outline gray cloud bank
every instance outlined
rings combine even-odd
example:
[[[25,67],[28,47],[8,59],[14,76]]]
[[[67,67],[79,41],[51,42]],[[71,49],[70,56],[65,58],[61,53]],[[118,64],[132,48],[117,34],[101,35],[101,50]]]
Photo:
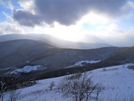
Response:
[[[34,15],[30,10],[21,9],[17,10],[13,10],[13,19],[19,23],[21,25],[32,27],[33,27],[36,25],[42,25],[43,23],[43,22],[48,24],[51,25],[52,25],[54,21],[56,21],[60,23],[60,24],[67,25],[75,24],[81,17],[91,11],[105,15],[112,18],[117,18],[129,13],[131,11],[132,7],[129,2],[128,0],[34,0],[34,4],[32,8],[32,9],[35,13]]]

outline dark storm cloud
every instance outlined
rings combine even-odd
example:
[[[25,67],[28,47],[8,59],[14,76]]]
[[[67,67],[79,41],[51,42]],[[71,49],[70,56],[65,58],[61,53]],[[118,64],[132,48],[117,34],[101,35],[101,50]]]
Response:
[[[13,14],[15,20],[19,22],[19,24],[26,26],[29,26],[34,27],[34,25],[41,25],[41,23],[43,19],[41,18],[40,20],[40,16],[36,15],[34,15],[30,12],[21,10],[17,11],[14,10],[14,14],[13,12],[14,16]]]
[[[129,1],[126,0],[34,0],[34,5],[33,9],[35,12],[35,14],[33,14],[29,11],[23,10],[14,10],[13,13],[13,19],[19,23],[20,24],[25,26],[29,26],[33,27],[36,25],[40,25],[44,22],[51,25],[55,21],[59,22],[61,24],[65,25],[69,25],[73,24],[80,19],[83,15],[87,14],[87,12],[92,11],[96,12],[97,13],[103,14],[110,17],[115,18],[116,18],[125,14],[128,13],[131,9],[130,7],[126,7],[126,8],[122,10],[121,8]]]

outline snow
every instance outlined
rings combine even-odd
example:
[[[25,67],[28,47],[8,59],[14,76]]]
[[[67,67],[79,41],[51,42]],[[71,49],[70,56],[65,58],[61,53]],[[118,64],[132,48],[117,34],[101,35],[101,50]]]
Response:
[[[47,68],[40,65],[36,65],[34,66],[26,66],[22,68],[18,69],[15,70],[10,73],[11,74],[16,74],[20,72],[28,73],[32,71],[38,70],[42,70]]]
[[[134,64],[123,64],[125,65],[121,65],[108,67],[103,68],[94,70],[87,72],[88,76],[88,78],[92,78],[91,79],[94,83],[99,84],[103,87],[104,87],[103,91],[99,94],[99,101],[129,101],[131,97],[133,100],[130,101],[134,101],[134,70],[126,68],[128,67],[126,66],[132,65]],[[49,79],[39,80],[37,84],[33,86],[24,88],[23,89],[19,89],[21,92],[19,97],[17,101],[74,101],[70,98],[66,98],[66,100],[61,94],[56,92],[55,90],[50,91],[49,88],[49,87],[52,81],[56,85],[58,85],[61,80],[63,80],[65,76],[60,77],[54,78]],[[4,101],[8,101],[9,93],[7,93],[4,97]],[[54,90],[56,88],[56,86],[54,86]]]
[[[77,66],[83,66],[84,64],[83,63],[89,64],[88,63],[92,64],[100,62],[102,60],[95,60],[97,61],[93,60],[88,61],[90,60],[81,60],[83,61],[79,61],[77,62],[73,65],[66,67],[69,68]]]
[[[9,68],[1,69],[0,70],[7,70],[13,67],[7,67]]]
[[[26,61],[26,63],[29,63],[31,61]]]
[[[80,61],[74,64],[76,66],[83,66],[82,63],[90,63],[91,64],[100,62],[102,60],[93,61],[95,60],[88,61],[90,60],[84,60]]]

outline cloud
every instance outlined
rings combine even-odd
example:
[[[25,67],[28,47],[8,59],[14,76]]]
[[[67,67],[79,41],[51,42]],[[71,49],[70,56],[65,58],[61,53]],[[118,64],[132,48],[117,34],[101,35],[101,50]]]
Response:
[[[98,37],[105,41],[105,43],[106,43],[116,46],[134,46],[134,29],[133,29],[126,31],[120,30],[116,24],[113,23],[108,26],[103,26],[102,28],[106,29],[106,30],[100,33],[99,34],[98,32]],[[100,37],[99,35],[100,34]]]
[[[6,34],[2,28],[0,28],[0,35],[2,35]]]
[[[122,36],[120,35],[116,38],[118,38],[114,43],[118,45],[119,46],[134,46],[134,29],[133,29],[129,31],[122,32],[123,35]],[[116,42],[118,43],[115,43]]]
[[[124,46],[122,47],[127,46],[134,46],[134,28],[130,30],[126,30],[125,32],[125,30],[121,30],[117,24],[113,23],[110,24],[106,26],[100,26],[99,28],[99,26],[96,28],[101,29],[105,29],[102,31],[86,31],[86,33],[85,35],[83,31],[83,39],[80,40],[84,42],[99,43],[105,43],[115,46]]]
[[[83,16],[92,11],[98,14],[101,14],[111,18],[118,18],[123,16],[127,14],[133,9],[134,5],[133,3],[127,0],[34,0],[34,2],[30,0],[28,1],[24,1],[19,2],[22,9],[19,9],[13,10],[13,19],[16,21],[21,25],[33,27],[37,25],[41,25],[44,23],[51,25],[55,22],[59,22],[60,24],[68,26],[74,24],[83,17]]]
[[[106,42],[97,36],[89,34],[85,34],[82,40],[84,41],[82,42],[91,43],[104,43]]]
[[[9,34],[23,34],[24,32],[25,31],[14,24],[6,22],[2,22],[1,24],[0,22],[0,35]]]
[[[13,21],[12,17],[7,14],[3,11],[3,13],[6,17],[7,20],[13,22]]]
[[[36,25],[42,25],[42,21],[40,20],[43,18],[39,17],[41,16],[35,15],[27,11],[20,10],[18,11],[14,11],[13,16],[14,21],[15,20],[21,25],[33,27]]]
[[[14,9],[13,5],[12,5],[10,0],[0,0],[0,4],[2,4],[8,8],[12,10]]]

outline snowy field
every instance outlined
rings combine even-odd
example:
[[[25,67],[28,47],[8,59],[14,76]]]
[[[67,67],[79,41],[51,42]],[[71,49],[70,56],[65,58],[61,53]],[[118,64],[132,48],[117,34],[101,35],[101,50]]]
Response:
[[[92,78],[91,80],[95,83],[99,83],[102,87],[106,88],[102,90],[102,91],[99,95],[99,101],[134,101],[134,70],[130,69],[127,68],[128,65],[133,65],[131,64],[124,64],[126,65],[122,65],[109,67],[93,70],[89,72],[87,72],[89,79],[90,77]],[[46,79],[37,81],[37,84],[33,86],[24,88],[22,89],[16,90],[16,92],[19,91],[20,93],[17,101],[74,101],[70,98],[64,98],[61,93],[58,93],[54,90],[49,90],[49,87],[52,82],[54,82],[54,86],[55,85],[53,89],[56,89],[56,85],[58,85],[61,80],[64,79],[65,76],[61,76],[63,77],[59,77],[50,79]],[[8,101],[10,93],[11,92],[7,92],[4,96],[4,101]]]
[[[37,65],[31,66],[27,65],[22,68],[19,68],[9,72],[5,73],[6,74],[12,74],[25,73],[29,73],[33,71],[42,70],[48,69],[46,68],[48,67],[44,67],[41,65]],[[88,61],[90,60],[83,60],[81,61],[76,62],[74,65],[72,65],[65,68],[69,68],[77,66],[84,66],[84,64],[88,64],[88,63],[92,64],[100,62],[102,60],[96,60],[98,61],[92,60]],[[7,70],[13,67],[11,67],[4,69],[0,69],[1,70]]]
[[[77,66],[85,66],[83,65],[84,63],[88,64],[88,63],[92,64],[100,62],[102,60],[95,60],[97,61],[93,60],[88,61],[90,60],[84,60],[76,62],[74,65],[72,65],[65,68],[69,68]]]
[[[34,66],[25,66],[22,68],[17,69],[11,72],[10,74],[14,74],[23,73],[28,73],[32,71],[41,70],[47,69],[47,67],[43,67],[42,65],[36,65]]]

